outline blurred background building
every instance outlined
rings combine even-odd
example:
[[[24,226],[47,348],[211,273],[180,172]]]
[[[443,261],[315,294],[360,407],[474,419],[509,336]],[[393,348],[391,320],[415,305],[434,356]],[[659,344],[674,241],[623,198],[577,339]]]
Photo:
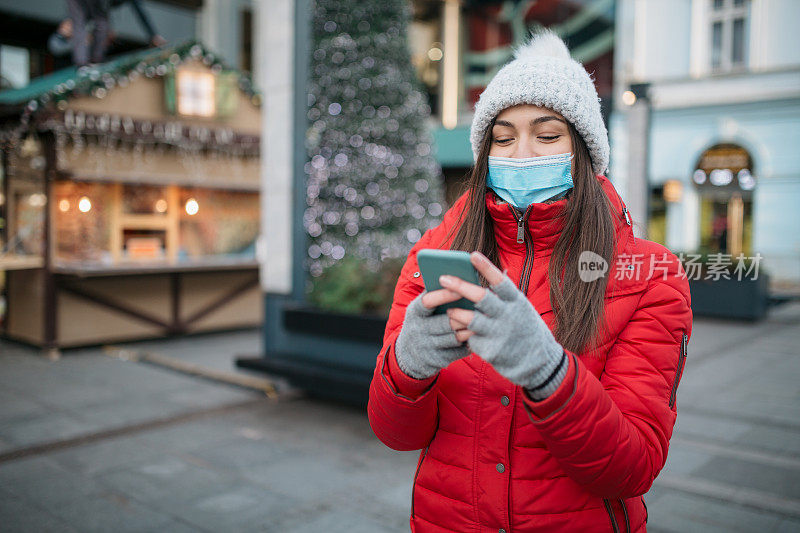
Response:
[[[762,254],[762,266],[770,275],[774,290],[792,290],[800,281],[800,213],[794,208],[800,200],[800,83],[800,40],[795,23],[800,19],[800,3],[792,0],[621,0],[617,1],[614,107],[611,117],[612,165],[610,175],[627,195],[636,219],[647,221],[647,238],[666,244],[672,251],[753,255]]]
[[[639,235],[663,243],[675,252],[763,255],[761,265],[770,275],[774,290],[795,292],[800,281],[800,217],[791,207],[800,199],[800,153],[793,148],[800,136],[800,41],[792,23],[800,17],[800,3],[789,0],[551,0],[536,1],[496,0],[413,0],[414,20],[410,32],[414,64],[430,95],[438,160],[442,166],[449,201],[455,197],[458,182],[473,161],[467,137],[474,104],[487,81],[511,56],[513,46],[538,27],[547,26],[567,40],[573,54],[594,75],[612,143],[610,178],[630,203]]]
[[[252,81],[255,46],[252,1],[207,1],[121,2],[110,10],[109,44],[103,62],[73,66],[71,35],[54,44],[63,31],[68,1],[0,2],[0,19],[5,28],[0,39],[2,165],[0,283],[0,329],[5,336],[50,349],[123,340],[260,324],[262,315],[255,249],[259,228],[261,97]],[[216,45],[212,49],[198,40],[206,37]]]

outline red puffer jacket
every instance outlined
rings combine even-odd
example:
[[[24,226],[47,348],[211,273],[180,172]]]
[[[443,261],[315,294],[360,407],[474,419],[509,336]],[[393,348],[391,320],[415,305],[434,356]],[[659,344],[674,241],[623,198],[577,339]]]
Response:
[[[692,326],[688,281],[676,256],[660,244],[634,237],[626,207],[606,176],[596,176],[613,205],[617,240],[615,265],[610,265],[605,307],[608,326],[596,349],[578,354],[568,350],[569,372],[560,387],[546,400],[537,403],[475,354],[457,361],[427,380],[416,380],[402,373],[397,365],[393,347],[403,321],[407,304],[424,289],[415,256],[421,248],[449,248],[448,232],[467,200],[463,195],[445,215],[442,224],[424,234],[411,251],[400,276],[370,389],[368,411],[371,427],[380,440],[394,450],[421,450],[413,485],[410,522],[412,532],[576,532],[644,531],[647,516],[644,497],[665,463],[676,414],[675,400]],[[550,256],[564,222],[555,218],[569,200],[534,204],[529,210],[524,243],[517,243],[518,223],[510,206],[487,192],[487,208],[494,221],[501,263],[551,328],[553,320],[547,273]],[[631,268],[617,269],[618,264],[630,264]]]

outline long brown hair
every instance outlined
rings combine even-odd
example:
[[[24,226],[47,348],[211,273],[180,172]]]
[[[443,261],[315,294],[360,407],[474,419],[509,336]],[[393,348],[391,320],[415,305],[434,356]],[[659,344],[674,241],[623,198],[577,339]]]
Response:
[[[615,231],[611,212],[612,206],[592,169],[590,156],[585,143],[572,125],[568,124],[574,157],[573,188],[566,203],[564,226],[552,252],[548,270],[550,297],[555,317],[554,337],[568,350],[578,353],[594,347],[589,345],[590,341],[599,339],[596,333],[604,318],[604,299],[608,275],[591,282],[585,282],[580,279],[578,262],[581,251],[590,250],[605,259],[608,265],[613,265],[615,242]],[[463,186],[462,193],[470,191],[458,224],[454,225],[455,236],[450,247],[454,250],[480,251],[501,269],[492,219],[487,214],[485,197],[489,153],[492,141],[493,120],[484,134],[477,160]]]

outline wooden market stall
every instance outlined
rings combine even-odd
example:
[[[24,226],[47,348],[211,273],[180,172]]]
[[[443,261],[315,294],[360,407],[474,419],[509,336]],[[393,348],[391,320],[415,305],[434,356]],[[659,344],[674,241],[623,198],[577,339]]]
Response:
[[[262,315],[255,246],[259,231],[259,184],[260,98],[245,75],[227,68],[197,42],[178,46],[133,53],[92,68],[68,69],[34,80],[28,87],[0,92],[0,138],[3,148],[3,249],[0,255],[0,271],[4,271],[6,308],[2,333],[7,337],[51,349],[124,340],[259,325]]]

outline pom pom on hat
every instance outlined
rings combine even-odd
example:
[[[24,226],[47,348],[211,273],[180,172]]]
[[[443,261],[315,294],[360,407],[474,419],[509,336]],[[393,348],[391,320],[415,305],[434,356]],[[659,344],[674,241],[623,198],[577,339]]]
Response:
[[[504,109],[521,104],[530,104],[554,110],[570,122],[581,136],[589,149],[594,173],[601,174],[607,170],[610,152],[607,130],[603,121],[597,92],[591,77],[580,63],[572,59],[566,44],[551,30],[542,30],[514,50],[514,59],[501,68],[489,83],[476,104],[470,134],[473,156],[476,161],[484,134],[494,118]]]
[[[565,60],[571,59],[570,53],[566,45],[556,34],[549,30],[544,30],[534,35],[529,41],[515,48],[513,54],[514,58],[523,61],[534,61],[544,56],[558,58]]]

